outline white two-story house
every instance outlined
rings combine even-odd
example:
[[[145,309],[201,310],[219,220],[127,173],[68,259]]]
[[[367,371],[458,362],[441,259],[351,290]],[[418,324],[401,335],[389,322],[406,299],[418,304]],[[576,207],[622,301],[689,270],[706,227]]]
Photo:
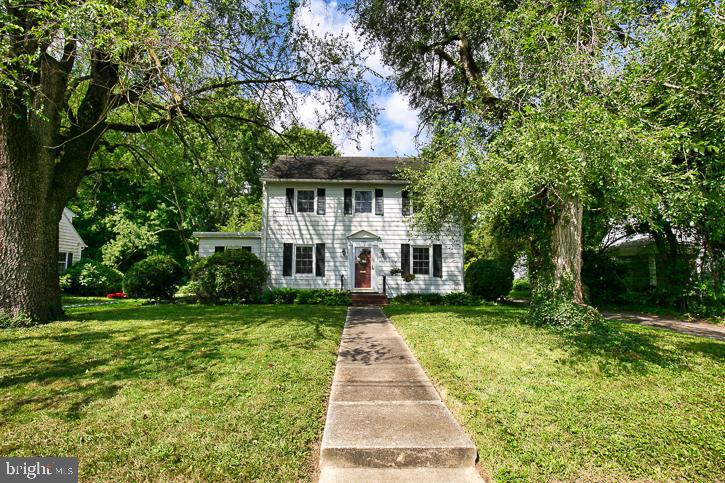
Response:
[[[463,238],[461,230],[456,229],[444,238],[433,238],[416,232],[409,226],[412,207],[405,183],[398,175],[400,167],[411,162],[408,158],[382,157],[292,157],[282,156],[263,175],[263,211],[261,232],[242,233],[198,232],[194,234],[199,240],[199,256],[204,257],[225,249],[238,248],[250,250],[267,264],[269,271],[268,285],[272,288],[332,288],[393,296],[403,293],[447,293],[463,290]],[[414,279],[406,282],[400,274],[413,273]]]

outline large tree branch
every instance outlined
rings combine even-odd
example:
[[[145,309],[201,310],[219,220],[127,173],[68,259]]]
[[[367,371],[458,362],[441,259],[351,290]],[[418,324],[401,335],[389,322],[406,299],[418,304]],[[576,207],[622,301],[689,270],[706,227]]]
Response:
[[[77,187],[85,173],[92,155],[99,148],[99,141],[105,129],[105,121],[110,109],[110,101],[113,89],[119,81],[118,65],[110,60],[106,55],[98,51],[93,51],[91,55],[90,80],[89,85],[77,111],[77,123],[71,126],[66,140],[62,145],[62,153],[54,169],[52,189],[49,196],[56,204],[62,204],[75,194]]]
[[[245,85],[265,85],[279,83],[293,82],[311,85],[313,84],[296,75],[289,75],[291,76],[269,78],[241,79],[236,79],[218,82],[207,85],[191,91],[190,95],[193,96],[214,90]]]
[[[106,126],[107,130],[129,133],[144,133],[151,132],[168,125],[174,121],[177,116],[170,116],[141,124],[108,123]]]

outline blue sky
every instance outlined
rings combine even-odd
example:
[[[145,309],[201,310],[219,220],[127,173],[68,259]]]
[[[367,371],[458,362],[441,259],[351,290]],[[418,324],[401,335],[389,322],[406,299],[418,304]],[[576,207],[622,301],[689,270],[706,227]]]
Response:
[[[344,155],[373,155],[377,156],[412,155],[417,153],[415,138],[418,127],[418,113],[410,108],[405,97],[391,86],[372,76],[370,77],[377,91],[374,101],[377,107],[381,110],[376,123],[371,130],[361,132],[358,140],[349,139],[325,126],[321,126],[333,139]],[[346,34],[353,45],[367,59],[366,63],[369,68],[384,76],[391,73],[390,69],[383,64],[379,52],[371,50],[355,32],[349,17],[339,9],[337,1],[311,0],[302,6],[298,14],[298,21],[318,34]],[[299,118],[308,127],[319,128],[317,112],[324,112],[325,106],[312,96],[307,96],[299,105]]]

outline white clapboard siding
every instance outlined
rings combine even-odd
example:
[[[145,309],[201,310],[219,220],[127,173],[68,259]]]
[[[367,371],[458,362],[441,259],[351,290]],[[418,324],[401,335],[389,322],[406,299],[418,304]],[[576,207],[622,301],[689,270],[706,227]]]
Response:
[[[261,259],[261,242],[259,233],[255,235],[245,234],[236,234],[232,232],[217,233],[207,232],[193,234],[199,239],[199,257],[207,257],[213,255],[217,246],[223,246],[228,249],[240,248],[244,246],[250,246],[253,254]]]
[[[72,253],[72,258],[74,264],[81,259],[82,249],[86,247],[86,245],[72,224],[72,220],[75,215],[69,209],[65,208],[61,217],[59,224],[59,253]]]
[[[273,287],[314,288],[341,288],[341,274],[345,280],[343,288],[352,288],[351,277],[352,252],[348,236],[362,230],[378,236],[377,247],[373,247],[374,288],[382,291],[382,276],[386,274],[388,294],[392,296],[402,293],[415,292],[427,292],[444,293],[463,290],[463,243],[460,229],[450,230],[456,232],[439,240],[415,233],[408,226],[409,218],[402,216],[402,204],[401,191],[405,185],[345,183],[298,183],[266,182],[263,203],[262,258],[266,261],[270,273],[269,284]],[[404,282],[399,275],[391,276],[390,269],[400,268],[401,243],[413,245],[430,246],[435,243],[442,243],[443,261],[443,278],[433,277],[433,264],[432,249],[430,255],[430,275],[416,275],[416,279],[408,283]],[[301,275],[283,276],[283,243],[306,244],[325,243],[325,276]],[[344,187],[356,190],[384,189],[384,216],[373,214],[344,215]],[[326,214],[307,213],[285,214],[286,188],[326,189]]]

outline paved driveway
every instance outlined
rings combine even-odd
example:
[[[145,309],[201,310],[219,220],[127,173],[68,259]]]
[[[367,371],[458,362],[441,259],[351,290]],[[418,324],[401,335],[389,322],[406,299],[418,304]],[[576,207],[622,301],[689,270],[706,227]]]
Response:
[[[721,341],[725,341],[725,325],[719,325],[702,322],[687,322],[669,317],[622,311],[601,311],[602,315],[606,318],[612,320],[620,320],[637,323],[642,325],[662,328],[690,335],[705,337]]]

